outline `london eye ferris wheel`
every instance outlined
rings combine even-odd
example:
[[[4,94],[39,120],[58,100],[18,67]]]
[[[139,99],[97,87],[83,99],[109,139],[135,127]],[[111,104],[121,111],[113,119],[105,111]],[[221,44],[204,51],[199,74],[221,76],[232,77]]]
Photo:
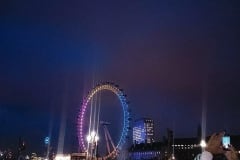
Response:
[[[105,82],[95,86],[92,90],[89,91],[87,95],[83,100],[80,111],[78,115],[77,124],[78,139],[80,150],[87,153],[88,159],[115,159],[120,153],[123,148],[127,138],[130,127],[130,119],[131,121],[129,110],[127,98],[122,89],[119,88],[119,86],[109,82]],[[109,114],[113,117],[120,116],[117,120],[121,122],[121,127],[116,128],[120,128],[118,133],[118,138],[113,138],[112,134],[114,131],[107,129],[111,126],[115,126],[117,122],[116,123],[116,119],[113,121],[108,121],[106,114],[105,115],[102,113],[107,112],[105,107],[101,103],[102,98],[105,91],[110,91],[111,94],[118,98],[119,105],[110,107],[113,109]],[[104,150],[104,152],[100,153],[100,150]]]

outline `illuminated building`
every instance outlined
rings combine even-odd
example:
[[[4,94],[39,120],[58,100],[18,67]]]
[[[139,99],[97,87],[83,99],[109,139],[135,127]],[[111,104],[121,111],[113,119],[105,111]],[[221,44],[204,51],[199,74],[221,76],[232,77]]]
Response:
[[[154,142],[154,123],[152,119],[148,118],[143,118],[139,119],[134,122],[133,131],[133,143],[135,144],[146,143],[150,143]]]
[[[132,160],[143,160],[141,159],[150,160],[169,160],[170,156],[174,155],[175,160],[191,160],[199,158],[202,151],[201,141],[200,138],[199,133],[196,137],[188,138],[174,138],[173,135],[173,131],[169,129],[167,131],[167,137],[169,138],[164,137],[162,142],[146,143],[135,143],[130,147],[129,152],[129,159]],[[235,148],[237,152],[239,157],[240,157],[240,135],[230,135],[231,139],[231,143]],[[216,160],[217,158],[221,159],[223,155],[215,155]],[[210,136],[206,136],[206,142],[209,140]],[[137,125],[133,126],[136,127],[141,128]]]

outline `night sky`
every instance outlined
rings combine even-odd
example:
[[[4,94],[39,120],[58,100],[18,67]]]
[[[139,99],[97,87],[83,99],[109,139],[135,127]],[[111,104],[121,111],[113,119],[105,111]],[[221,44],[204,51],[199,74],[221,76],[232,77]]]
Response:
[[[0,4],[0,150],[7,147],[16,148],[20,136],[26,141],[29,150],[39,151],[44,149],[43,138],[51,134],[53,147],[57,148],[59,132],[61,123],[66,123],[65,146],[65,151],[74,151],[77,147],[76,122],[78,111],[83,98],[96,83],[104,81],[113,81],[123,88],[129,100],[133,119],[144,117],[154,118],[156,130],[156,138],[159,139],[166,134],[166,127],[174,129],[176,137],[192,137],[197,135],[197,126],[201,123],[202,111],[202,105],[206,107],[207,134],[225,129],[231,134],[240,134],[240,13],[240,4],[238,0],[186,1],[172,0],[164,1],[90,1],[36,0],[14,1],[2,0]],[[109,93],[109,101],[115,104],[116,99]],[[112,109],[104,109],[105,114],[110,116]]]

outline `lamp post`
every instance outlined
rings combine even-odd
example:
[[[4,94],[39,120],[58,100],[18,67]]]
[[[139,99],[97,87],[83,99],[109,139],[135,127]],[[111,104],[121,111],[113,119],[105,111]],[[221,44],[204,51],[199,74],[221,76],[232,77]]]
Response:
[[[205,140],[203,138],[200,143],[200,146],[203,148],[205,148],[207,145]]]
[[[203,138],[200,142],[200,145],[202,149],[202,152],[207,146],[207,144],[205,140]]]
[[[90,155],[91,159],[95,159],[93,158],[97,156],[96,155],[97,142],[99,139],[99,137],[95,131],[93,131],[87,135],[87,141],[90,145]]]
[[[45,137],[44,142],[47,150],[46,155],[46,160],[50,159],[49,158],[49,154],[50,142],[50,138],[49,137]]]

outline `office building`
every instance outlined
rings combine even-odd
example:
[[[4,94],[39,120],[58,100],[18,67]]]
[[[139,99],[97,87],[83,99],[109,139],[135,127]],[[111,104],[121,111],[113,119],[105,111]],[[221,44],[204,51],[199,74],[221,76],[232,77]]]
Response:
[[[147,143],[151,143],[154,142],[154,123],[152,119],[148,118],[142,118],[140,119],[139,119],[134,122],[133,129],[133,144]]]

